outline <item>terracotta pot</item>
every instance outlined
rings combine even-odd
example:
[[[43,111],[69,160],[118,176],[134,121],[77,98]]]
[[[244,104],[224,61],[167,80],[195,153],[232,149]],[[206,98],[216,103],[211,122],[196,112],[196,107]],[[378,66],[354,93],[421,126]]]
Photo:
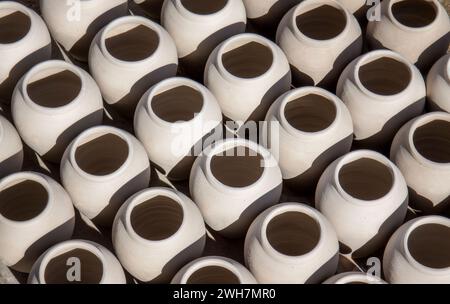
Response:
[[[372,275],[367,274],[360,272],[347,272],[345,273],[341,273],[334,276],[326,280],[323,284],[388,284],[380,278]]]
[[[165,0],[133,0],[129,2],[130,9],[134,12],[133,13],[145,16],[156,21],[159,21],[161,16],[161,12],[164,1]]]
[[[215,132],[214,138],[222,138],[222,113],[215,97],[202,85],[192,80],[185,78],[169,78],[152,87],[142,98],[136,110],[134,125],[136,135],[146,148],[150,160],[165,174],[171,179],[178,180],[188,179],[195,157],[203,150],[203,146],[212,132]]]
[[[150,179],[150,165],[144,148],[140,142],[130,134],[122,130],[107,126],[99,126],[87,130],[80,134],[69,146],[64,154],[61,164],[61,181],[71,197],[76,208],[95,223],[101,226],[110,226],[118,209],[130,196],[139,191],[148,187]]]
[[[427,96],[429,104],[429,109],[437,111],[445,111],[450,113],[450,101],[448,97],[450,94],[450,54],[447,54],[435,63],[433,67],[430,71],[427,77]]]
[[[75,213],[70,198],[66,192],[59,184],[49,177],[34,172],[20,172],[8,176],[0,180],[0,249],[0,258],[6,265],[19,272],[29,272],[33,264],[41,254],[51,246],[57,243],[71,238],[75,222]]]
[[[100,91],[95,82],[89,74],[80,68],[66,62],[57,60],[52,60],[41,63],[32,68],[19,82],[13,96],[11,108],[13,119],[19,133],[26,144],[46,160],[59,163],[64,151],[73,139],[84,130],[102,123],[103,115],[103,101]]]
[[[103,246],[90,241],[78,240],[70,240],[56,245],[47,250],[34,265],[32,270],[28,278],[28,284],[126,284],[126,279],[125,274],[120,263],[114,255],[108,249]]]
[[[9,103],[15,86],[19,80],[31,67],[40,62],[47,60],[51,58],[51,38],[45,23],[37,13],[23,5],[14,1],[0,1],[0,58],[2,58],[2,63],[0,67],[0,98],[4,102]]]
[[[292,71],[294,85],[298,86],[315,85],[333,90],[340,75],[349,62],[361,54],[363,42],[361,29],[355,17],[340,4],[333,0],[309,0],[301,3],[287,13],[281,22],[278,28],[276,41],[288,58]]]
[[[228,139],[219,142],[205,149],[195,162],[191,172],[190,181],[190,192],[193,199],[199,207],[208,226],[226,237],[237,238],[244,236],[251,223],[261,211],[279,202],[282,190],[282,175],[275,158],[264,148],[253,142],[242,139]]]
[[[341,253],[350,254],[355,258],[366,257],[385,245],[390,235],[404,222],[408,205],[408,191],[406,183],[399,169],[383,155],[370,150],[358,150],[342,157],[331,164],[325,171],[319,181],[316,191],[316,207],[331,223],[335,227],[341,246]]]
[[[368,53],[354,60],[344,71],[339,80],[337,88],[337,94],[347,106],[352,116],[354,125],[355,143],[356,147],[384,150],[389,146],[395,134],[406,122],[422,113],[424,109],[426,92],[424,80],[418,69],[397,53],[386,50],[381,50]]]
[[[72,3],[66,1],[56,0],[40,0],[40,11],[54,39],[71,55],[76,59],[80,61],[87,61],[90,46],[93,39],[98,32],[106,25],[115,19],[128,14],[128,9],[127,0],[113,0],[105,1],[99,0],[77,1],[71,1]]]
[[[397,230],[390,240],[385,250],[383,260],[383,270],[387,281],[393,284],[450,284],[450,244],[448,240],[450,237],[450,219],[438,216],[425,216],[410,221]]]
[[[426,213],[440,213],[450,204],[450,190],[449,186],[450,174],[450,114],[443,112],[434,112],[422,116],[411,121],[402,128],[394,139],[391,150],[391,160],[396,163],[405,178],[409,188],[411,205],[416,209],[420,210]]]
[[[5,118],[0,115],[0,178],[2,178],[12,173],[20,171],[22,167],[24,154],[23,149],[22,141],[13,125]]]
[[[338,266],[338,253],[339,249],[337,236],[328,220],[316,210],[304,204],[292,203],[285,203],[273,207],[260,214],[251,226],[246,236],[244,252],[247,266],[260,284],[291,284],[318,283],[335,274]]]
[[[119,211],[114,222],[112,239],[116,253],[123,266],[136,278],[142,282],[163,283],[168,283],[182,266],[202,255],[206,239],[206,231],[202,216],[194,202],[180,192],[167,188],[151,188],[140,192],[128,199]]]

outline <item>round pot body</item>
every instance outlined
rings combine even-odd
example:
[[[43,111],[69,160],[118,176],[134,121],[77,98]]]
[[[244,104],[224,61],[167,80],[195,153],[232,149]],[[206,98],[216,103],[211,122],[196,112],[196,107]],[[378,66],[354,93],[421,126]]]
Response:
[[[316,210],[306,205],[297,203],[285,203],[273,207],[260,214],[251,226],[246,236],[244,252],[247,266],[260,284],[317,284],[335,274],[338,266],[338,256],[339,246],[337,236],[328,220]]]
[[[0,115],[0,178],[2,178],[12,173],[20,171],[22,167],[24,154],[23,147],[21,139],[19,135],[14,127],[7,119]]]
[[[373,5],[371,3],[367,4],[367,0],[335,0],[338,2],[343,6],[351,13],[363,24],[367,23],[367,13],[368,9]]]
[[[444,56],[434,64],[427,77],[427,90],[428,106],[431,110],[440,111],[445,111],[450,113],[450,53]]]
[[[119,211],[114,222],[112,239],[116,254],[127,271],[142,282],[161,283],[168,283],[180,268],[202,255],[206,240],[206,231],[202,216],[194,202],[180,192],[167,188],[150,188],[137,193],[126,202]]]
[[[337,94],[343,101],[351,113],[354,125],[355,143],[356,147],[384,150],[389,146],[395,134],[406,122],[422,113],[425,106],[426,89],[424,80],[418,69],[399,54],[386,50],[381,50],[368,53],[354,60],[344,71],[339,80],[337,88]]]
[[[164,0],[133,0],[128,2],[131,10],[135,13],[141,15],[146,16],[153,20],[158,21],[160,20],[162,8],[163,6]]]
[[[71,197],[76,208],[95,223],[101,226],[111,226],[114,217],[121,205],[133,194],[148,187],[150,179],[150,164],[144,148],[140,142],[130,134],[120,129],[107,126],[101,126],[88,129],[79,135],[69,146],[64,154],[61,164],[61,182]]]
[[[307,190],[316,186],[318,180],[325,169],[331,162],[350,151],[353,139],[353,124],[349,111],[341,100],[336,96],[323,89],[315,87],[305,87],[290,91],[281,96],[272,106],[267,114],[266,121],[268,125],[267,132],[263,137],[266,141],[265,145],[272,153],[279,163],[285,182],[297,190]]]
[[[406,58],[412,63],[417,65],[421,70],[426,71],[442,56],[446,54],[450,40],[450,21],[447,11],[438,0],[421,0],[415,1],[393,0],[380,2],[381,19],[375,21],[369,22],[367,30],[367,37],[369,45],[372,49],[377,49],[386,48],[402,54]]]
[[[388,284],[380,278],[375,276],[360,272],[347,272],[345,273],[341,273],[334,276],[326,280],[323,284]]]
[[[70,240],[55,245],[49,249],[36,261],[28,278],[28,284],[126,284],[126,278],[122,266],[113,253],[103,246],[90,241],[80,240]]]
[[[178,60],[176,47],[171,37],[161,26],[144,17],[132,16],[118,18],[111,22],[98,33],[91,46],[89,56],[89,65],[91,73],[99,86],[105,101],[127,116],[132,117],[136,106],[143,94],[153,85],[166,78],[176,76]]]
[[[448,241],[450,237],[450,219],[438,216],[424,216],[410,221],[399,228],[391,238],[385,250],[383,260],[383,268],[384,274],[388,282],[392,284],[450,284],[450,245]]]
[[[291,10],[285,15],[278,28],[276,41],[288,58],[292,71],[294,85],[299,86],[315,85],[333,90],[340,75],[349,62],[361,54],[363,42],[361,29],[355,17],[340,4],[333,0],[312,0],[304,1]]]
[[[420,210],[426,213],[439,213],[445,209],[450,203],[450,190],[449,186],[450,174],[450,114],[443,112],[434,112],[422,116],[413,120],[404,126],[399,132],[394,139],[391,150],[391,159],[400,169],[408,185],[410,194],[410,202],[413,208]]]
[[[232,36],[245,32],[247,22],[245,8],[241,0],[169,0],[164,4],[161,17],[161,23],[174,40],[177,47],[178,55],[184,71],[197,78],[202,79],[203,74],[206,62],[212,51],[222,42]]]
[[[25,75],[19,82],[14,92],[11,107],[13,119],[19,133],[26,144],[45,159],[56,163],[60,162],[63,153],[72,140],[84,130],[102,123],[103,115],[103,101],[100,91],[95,82],[89,74],[80,68],[66,62],[57,60],[52,60],[38,64],[29,71]]]
[[[128,14],[128,9],[127,0],[111,0],[105,1],[101,0],[75,1],[70,2],[58,0],[40,0],[40,8],[42,16],[46,23],[50,31],[52,36],[66,51],[76,59],[80,61],[87,61],[90,46],[93,39],[98,32],[106,25],[115,19]]]
[[[165,174],[171,179],[178,180],[184,180],[188,179],[195,157],[203,151],[204,143],[208,141],[209,136],[216,138],[222,138],[222,113],[216,99],[205,86],[186,78],[169,78],[152,87],[142,98],[137,108],[134,123],[134,129],[137,137],[144,145],[151,161]]]
[[[195,162],[190,175],[190,192],[193,199],[199,207],[208,226],[226,237],[237,238],[244,236],[249,226],[259,213],[279,202],[282,190],[282,177],[280,169],[274,157],[264,148],[253,142],[242,139],[230,139],[221,141],[205,149]]]
[[[20,172],[8,176],[0,180],[0,249],[0,258],[6,265],[19,272],[30,272],[32,266],[42,253],[54,244],[71,239],[75,223],[75,214],[70,197],[62,187],[51,178],[37,173],[27,172]]]
[[[213,256],[208,257],[202,257],[191,262],[181,269],[172,280],[171,284],[257,284],[257,282],[249,270],[239,263],[231,259],[223,257]]]
[[[0,28],[2,29],[0,33],[0,57],[3,61],[0,67],[0,99],[4,102],[9,103],[15,86],[19,80],[31,67],[40,62],[51,59],[51,38],[47,28],[40,16],[31,9],[15,1],[0,1]]]
[[[341,253],[350,254],[355,258],[368,256],[384,245],[390,236],[404,221],[408,206],[408,191],[406,183],[399,169],[385,157],[379,153],[367,150],[358,150],[342,157],[331,164],[326,170],[320,179],[316,191],[316,207],[334,226],[342,248]]]
[[[255,34],[240,34],[230,38],[217,47],[210,56],[206,66],[204,82],[218,100],[225,118],[237,122],[241,125],[248,121],[258,121],[263,120],[271,104],[281,95],[290,89],[291,81],[291,74],[288,61],[280,48],[272,42],[265,38]]]

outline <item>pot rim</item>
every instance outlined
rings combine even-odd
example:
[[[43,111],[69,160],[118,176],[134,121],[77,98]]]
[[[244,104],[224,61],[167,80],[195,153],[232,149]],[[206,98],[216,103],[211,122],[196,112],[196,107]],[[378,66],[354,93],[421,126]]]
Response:
[[[180,284],[187,284],[187,282],[192,275],[199,270],[207,267],[214,266],[223,268],[229,271],[235,275],[238,279],[240,284],[244,281],[243,277],[238,268],[234,265],[232,263],[229,259],[225,257],[215,256],[207,256],[193,261],[185,270],[180,280]]]
[[[440,3],[437,2],[437,0],[422,0],[423,2],[427,2],[432,4],[433,8],[435,11],[436,15],[433,21],[427,25],[422,27],[413,27],[407,26],[403,24],[399,21],[397,19],[394,15],[392,11],[392,6],[396,3],[402,2],[406,0],[389,0],[387,5],[387,13],[388,17],[391,21],[393,23],[398,27],[404,30],[414,32],[422,32],[430,30],[437,23],[441,13]],[[382,6],[382,3],[378,4]]]
[[[382,279],[376,276],[369,275],[368,273],[360,272],[346,272],[348,273],[343,273],[342,277],[336,280],[334,284],[346,284],[354,282],[358,282],[370,284],[386,284]]]
[[[12,1],[4,1],[0,2],[0,11],[4,9],[10,9],[18,11],[24,14],[29,18],[30,22],[30,27],[28,31],[25,36],[24,36],[20,39],[14,42],[10,43],[0,43],[0,48],[8,48],[19,47],[24,40],[28,39],[31,35],[31,29],[35,26],[35,22],[33,14],[34,12],[30,9],[24,5],[18,2]]]
[[[215,21],[215,17],[216,18],[222,14],[231,7],[232,3],[232,0],[226,0],[226,4],[222,8],[215,12],[210,14],[198,14],[191,11],[186,7],[184,5],[181,0],[172,0],[174,6],[177,10],[182,16],[194,21],[198,21],[203,22],[208,19]]]

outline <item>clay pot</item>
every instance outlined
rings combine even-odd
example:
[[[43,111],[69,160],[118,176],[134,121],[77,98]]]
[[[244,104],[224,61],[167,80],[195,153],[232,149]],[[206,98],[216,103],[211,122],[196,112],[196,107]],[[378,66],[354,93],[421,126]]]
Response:
[[[136,278],[142,282],[163,283],[168,283],[182,266],[202,255],[206,239],[206,230],[201,214],[194,202],[180,192],[167,188],[151,188],[140,192],[129,198],[119,211],[114,222],[112,239],[116,253],[123,266]]]
[[[391,150],[391,159],[400,169],[408,185],[410,194],[410,202],[413,207],[426,213],[440,213],[450,204],[450,189],[449,185],[450,175],[450,114],[443,112],[434,112],[419,117],[405,125],[398,133],[393,142]]]
[[[323,284],[378,284],[388,284],[380,278],[375,276],[360,272],[347,272],[345,273],[341,273],[334,276],[326,280]]]
[[[181,269],[172,280],[171,284],[257,284],[256,280],[250,272],[241,264],[231,259],[223,257],[213,256],[209,257],[203,257],[193,261]]]
[[[22,142],[15,128],[7,119],[0,115],[0,178],[2,178],[12,173],[20,171],[22,167],[24,154]]]
[[[177,47],[178,55],[184,71],[195,78],[202,79],[205,66],[207,60],[212,51],[223,41],[235,35],[245,32],[247,22],[245,8],[241,0],[167,0],[163,7],[161,17],[161,24],[168,32],[174,40]]]
[[[349,111],[338,97],[320,88],[312,87],[305,87],[290,91],[281,96],[272,106],[267,115],[266,120],[268,125],[267,132],[262,138],[267,139],[266,145],[278,161],[285,181],[288,185],[297,190],[308,190],[315,187],[320,176],[331,162],[350,151],[353,139],[353,125]]]
[[[367,13],[368,9],[373,5],[371,3],[366,0],[337,0],[337,1],[356,17],[359,22],[363,24],[367,23]]]
[[[190,177],[190,192],[193,199],[199,207],[208,226],[226,237],[237,238],[244,236],[248,228],[257,215],[267,208],[279,202],[282,190],[282,175],[275,158],[264,148],[253,142],[242,139],[228,139],[216,143],[204,150],[194,163]]]
[[[148,187],[150,179],[150,165],[144,148],[140,142],[130,134],[120,129],[107,126],[100,126],[88,129],[79,135],[69,146],[64,154],[61,164],[61,181],[71,197],[75,206],[79,211],[96,224],[102,226],[111,226],[114,217],[121,205],[133,194]]]
[[[448,240],[450,237],[450,219],[438,216],[425,216],[410,221],[397,230],[390,240],[385,250],[383,260],[383,270],[387,281],[393,284],[450,284],[450,244]]]
[[[427,91],[428,105],[431,110],[440,111],[445,111],[450,113],[450,98],[449,100],[450,92],[450,54],[447,54],[435,63],[435,64],[430,71],[427,77]]]
[[[293,78],[293,84],[297,86],[304,86],[311,85],[323,87],[333,90],[340,75],[349,62],[361,54],[363,42],[361,29],[355,17],[340,4],[333,0],[309,0],[301,3],[291,10],[285,15],[278,28],[276,41],[286,55],[291,66]]]
[[[377,152],[366,150],[359,150],[345,155],[334,162],[326,169],[317,186],[315,202],[316,207],[331,223],[335,227],[341,246],[341,254],[351,254],[353,258],[366,257],[385,245],[389,237],[404,221],[408,206],[408,191],[406,183],[399,169],[385,157]]]
[[[52,60],[41,63],[32,68],[19,82],[13,96],[11,108],[13,119],[19,133],[26,144],[46,160],[59,163],[66,148],[75,137],[86,129],[102,123],[103,115],[103,101],[100,91],[95,82],[89,74],[80,68],[66,62],[57,60]]]
[[[49,177],[34,172],[20,172],[8,176],[0,180],[0,249],[0,258],[6,265],[19,272],[29,272],[33,264],[43,252],[56,243],[70,239],[73,232],[75,221],[75,213],[70,198],[66,192],[59,184]]]
[[[40,8],[42,16],[46,23],[54,39],[71,55],[76,59],[80,61],[87,61],[90,46],[93,39],[98,32],[106,25],[115,19],[128,14],[128,9],[127,0],[112,0],[104,1],[100,0],[74,1],[70,2],[58,0],[40,0]]]
[[[129,117],[133,116],[136,105],[144,93],[153,85],[166,78],[176,76],[178,60],[175,44],[167,32],[159,25],[143,17],[132,16],[115,19],[99,32],[92,43],[89,55],[89,65],[91,73],[98,84],[106,102]]]
[[[136,110],[134,125],[136,135],[146,148],[150,160],[165,174],[172,180],[183,180],[187,179],[196,156],[201,153],[204,144],[213,131],[215,138],[222,138],[222,113],[215,97],[202,85],[192,80],[185,78],[169,78],[152,87],[142,98]]]
[[[15,86],[21,77],[33,66],[40,62],[47,60],[51,58],[51,38],[45,23],[37,13],[23,5],[14,1],[0,1],[0,58],[2,58],[2,63],[0,69],[0,98],[4,102],[9,103]]]
[[[162,7],[164,2],[164,0],[133,0],[129,2],[130,9],[134,12],[133,13],[145,16],[151,19],[156,21],[160,21]]]
[[[291,284],[318,283],[335,274],[338,266],[339,248],[337,236],[328,220],[316,210],[304,204],[292,203],[285,203],[273,207],[260,214],[251,226],[247,234],[244,249],[246,264],[259,283],[266,284]]]
[[[388,0],[381,3],[381,20],[369,22],[367,30],[367,36],[369,44],[372,49],[386,48],[400,53],[412,63],[417,65],[421,70],[426,71],[441,57],[446,54],[450,40],[450,21],[446,10],[438,0]]]
[[[344,71],[339,80],[337,88],[337,94],[347,106],[352,116],[354,125],[355,143],[356,147],[373,149],[383,151],[389,146],[395,134],[406,122],[422,113],[425,105],[426,88],[424,80],[418,69],[397,53],[386,50],[380,50],[368,53],[354,60]]]
[[[34,265],[32,270],[28,278],[28,284],[126,284],[126,279],[125,274],[120,263],[114,255],[106,248],[93,242],[81,240],[70,240],[56,245],[47,250]]]

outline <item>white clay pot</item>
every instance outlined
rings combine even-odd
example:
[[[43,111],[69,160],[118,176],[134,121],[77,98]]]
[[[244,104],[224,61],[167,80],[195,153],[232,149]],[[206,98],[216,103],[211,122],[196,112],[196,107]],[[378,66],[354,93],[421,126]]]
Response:
[[[53,38],[71,55],[76,59],[80,61],[87,61],[90,46],[93,39],[98,32],[106,25],[115,19],[128,14],[128,9],[127,0],[111,0],[105,1],[101,0],[75,1],[70,2],[58,0],[40,0],[40,8],[42,16],[46,23]]]
[[[103,101],[100,91],[95,82],[89,74],[80,68],[66,62],[57,60],[52,60],[38,64],[25,74],[16,87],[12,100],[11,109],[14,122],[21,137],[27,145],[45,159],[56,163],[60,162],[63,153],[72,140],[84,130],[102,123],[103,115]]]
[[[216,48],[210,56],[206,66],[204,83],[216,97],[227,120],[233,120],[241,125],[248,121],[258,121],[263,120],[271,104],[282,94],[290,89],[291,81],[291,74],[288,61],[280,48],[272,42],[259,35],[246,33],[231,37]]]
[[[151,188],[142,191],[131,197],[122,207],[115,218],[112,235],[113,244],[117,255],[122,264],[129,273],[142,282],[161,283],[168,283],[180,268],[202,255],[206,240],[206,231],[202,216],[199,210],[192,200],[180,192],[167,188]]]
[[[160,20],[162,7],[164,2],[164,0],[130,0],[129,3],[130,8],[133,13],[136,14],[149,17],[150,19],[158,21]]]
[[[380,278],[372,275],[360,272],[347,272],[345,273],[341,273],[334,276],[326,280],[323,284],[339,284],[343,285],[358,284],[388,284]]]
[[[23,145],[21,139],[19,135],[14,127],[7,119],[0,115],[0,179],[10,174],[20,171],[22,167],[24,154],[23,149]]]
[[[0,67],[0,97],[4,102],[9,103],[15,86],[19,80],[31,67],[40,62],[50,59],[52,51],[51,46],[51,38],[47,28],[40,16],[31,9],[15,1],[0,1],[0,58],[2,58],[2,63]]]
[[[123,130],[107,126],[97,126],[89,129],[80,134],[69,146],[64,154],[61,164],[61,182],[71,197],[76,208],[95,223],[101,226],[111,226],[115,215],[120,206],[133,194],[148,187],[150,179],[150,164],[144,148],[136,138]]]
[[[297,190],[315,187],[320,176],[331,162],[350,151],[353,139],[353,124],[349,111],[341,100],[336,96],[323,89],[315,87],[305,87],[290,91],[281,96],[272,106],[267,114],[266,121],[268,125],[267,133],[262,137],[268,141],[264,144],[272,153],[279,163],[285,182]]]
[[[383,260],[383,268],[384,274],[388,282],[392,284],[450,284],[450,244],[448,241],[450,237],[450,219],[438,216],[425,216],[410,221],[399,228],[391,238],[385,250]]]
[[[223,257],[213,256],[208,257],[202,257],[191,262],[181,269],[172,280],[171,284],[257,284],[257,282],[249,270],[239,263],[231,259]]]
[[[292,71],[294,85],[299,86],[311,85],[334,89],[339,76],[349,62],[361,54],[363,45],[361,29],[355,17],[340,4],[333,0],[309,0],[301,3],[291,10],[285,15],[278,28],[276,41],[288,58]]]
[[[334,227],[341,243],[341,254],[351,254],[353,258],[366,257],[385,245],[389,237],[404,221],[408,206],[408,189],[405,181],[399,169],[388,159],[377,152],[366,150],[359,150],[350,153],[333,162],[325,171],[319,181],[316,191],[315,206],[331,223]]]
[[[343,6],[351,13],[362,23],[367,23],[367,11],[371,6],[372,8],[372,4],[366,0],[337,0],[337,2],[338,2]]]
[[[399,54],[386,50],[380,50],[365,54],[354,60],[344,71],[339,80],[337,88],[337,94],[344,102],[351,113],[354,125],[355,143],[357,147],[383,150],[390,144],[395,134],[406,122],[422,113],[425,106],[426,89],[424,80],[418,69]]]
[[[447,11],[438,0],[422,0],[414,1],[392,0],[387,0],[380,3],[381,16],[381,20],[376,20],[369,23],[367,30],[367,36],[369,44],[372,49],[377,49],[386,48],[402,54],[406,58],[412,63],[417,65],[422,70],[426,71],[441,57],[446,54],[450,40],[450,20]]]
[[[171,37],[161,26],[144,17],[132,16],[118,18],[110,23],[97,34],[91,46],[89,57],[89,65],[91,73],[99,86],[105,101],[131,118],[134,113],[135,107],[142,96],[151,86],[166,78],[176,76],[178,60],[176,47]]]
[[[165,80],[152,87],[142,98],[137,108],[134,121],[134,128],[136,136],[144,145],[151,161],[165,174],[171,179],[178,180],[187,180],[196,156],[202,152],[204,143],[212,131],[215,138],[222,138],[222,113],[216,99],[206,87],[190,79],[177,77]]]
[[[259,283],[266,284],[315,284],[323,281],[336,273],[339,256],[339,246],[337,237],[332,226],[325,217],[316,210],[306,205],[297,203],[285,203],[273,207],[260,214],[251,226],[246,236],[244,252],[246,264]]]
[[[426,213],[439,213],[445,209],[450,203],[450,189],[449,185],[450,177],[450,114],[443,112],[434,112],[422,116],[411,121],[402,128],[394,139],[391,150],[391,160],[398,166],[406,180],[409,188],[410,196],[410,202],[413,207]]]
[[[431,110],[442,111],[450,112],[450,53],[444,56],[434,64],[427,77],[427,91],[428,105]]]
[[[0,260],[5,264],[15,270],[28,273],[34,263],[43,252],[53,245],[71,238],[75,223],[75,212],[70,197],[60,185],[49,177],[34,172],[20,172],[8,176],[0,180]]]
[[[190,192],[193,199],[199,207],[208,226],[226,237],[237,238],[244,236],[249,226],[260,212],[278,203],[282,193],[282,177],[280,169],[274,157],[264,148],[253,142],[242,139],[229,139],[217,142],[204,150],[194,163],[190,177]]]

